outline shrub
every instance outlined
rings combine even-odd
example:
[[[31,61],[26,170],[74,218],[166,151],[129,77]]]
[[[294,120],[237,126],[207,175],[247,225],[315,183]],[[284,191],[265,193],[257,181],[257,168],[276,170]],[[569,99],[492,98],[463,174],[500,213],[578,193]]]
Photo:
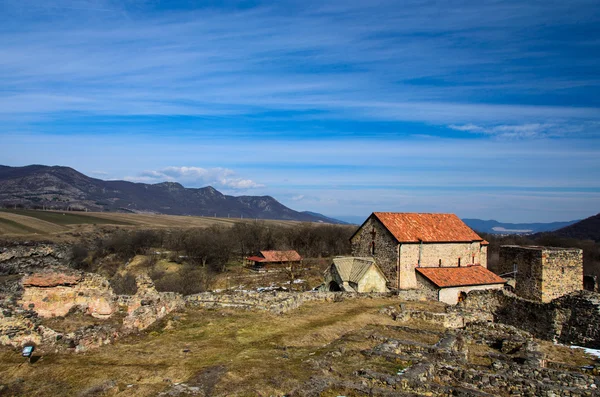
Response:
[[[134,295],[137,291],[137,285],[135,277],[131,273],[126,273],[123,275],[117,273],[110,279],[110,283],[113,290],[116,294],[121,295]]]

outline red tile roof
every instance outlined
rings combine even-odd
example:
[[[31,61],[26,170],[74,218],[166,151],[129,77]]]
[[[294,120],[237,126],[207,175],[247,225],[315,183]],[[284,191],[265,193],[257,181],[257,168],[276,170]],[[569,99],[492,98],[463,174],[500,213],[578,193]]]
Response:
[[[248,257],[247,260],[257,262],[262,262],[266,259],[258,256],[250,256],[252,257]]]
[[[454,214],[426,213],[406,213],[374,212],[373,216],[380,220],[381,222],[399,242],[461,242],[482,241],[484,240],[471,229],[459,218]]]
[[[288,262],[301,261],[302,257],[294,250],[289,250],[287,251],[260,251],[260,253],[264,258],[263,262]]]
[[[463,267],[422,267],[416,268],[416,271],[437,286],[442,288],[447,287],[496,284],[504,284],[505,280],[480,265],[471,265]]]

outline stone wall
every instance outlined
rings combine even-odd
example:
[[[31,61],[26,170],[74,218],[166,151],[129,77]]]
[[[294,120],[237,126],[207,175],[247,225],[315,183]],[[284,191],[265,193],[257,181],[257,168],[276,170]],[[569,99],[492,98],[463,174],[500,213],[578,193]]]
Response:
[[[580,249],[547,249],[543,251],[542,258],[543,279],[542,288],[542,301],[547,302],[572,292],[582,290],[583,288],[583,251]]]
[[[566,344],[573,344],[593,348],[600,348],[600,294],[586,291],[575,292],[556,299],[548,303],[538,302],[524,299],[503,290],[489,290],[487,291],[476,291],[469,293],[466,300],[458,305],[459,309],[487,311],[493,315],[496,322],[514,326],[531,333],[540,339],[553,340]]]
[[[544,302],[549,302],[553,299],[583,289],[583,254],[581,249],[572,249],[540,247],[501,246],[498,265],[491,270],[500,275],[511,273],[516,267],[515,284],[515,293],[524,298]]]
[[[353,256],[373,256],[389,281],[389,285],[393,287],[398,286],[402,289],[410,289],[419,288],[420,285],[417,280],[415,269],[419,264],[423,267],[437,267],[441,265],[446,267],[457,266],[460,258],[460,265],[477,263],[487,268],[487,247],[479,242],[451,243],[402,243],[398,248],[398,243],[388,230],[375,218],[371,216],[351,240]],[[400,270],[399,280],[397,271],[398,263],[398,250],[400,258],[399,262]],[[374,241],[376,254],[372,255],[372,245]],[[376,232],[373,238],[372,231]]]
[[[206,292],[184,297],[188,305],[207,308],[230,308],[248,310],[268,311],[278,314],[285,313],[295,309],[308,302],[332,302],[347,299],[365,299],[381,297],[396,296],[402,300],[427,300],[427,295],[420,290],[408,290],[397,293],[363,293],[341,292],[322,292],[313,291],[300,293],[277,291],[265,292],[241,291],[221,293]]]
[[[363,257],[374,257],[378,265],[385,275],[391,286],[397,287],[397,243],[395,239],[387,229],[377,220],[372,217],[370,217],[351,239],[352,251],[352,256]],[[375,253],[373,256],[371,245],[374,240],[375,246]],[[372,231],[376,231],[373,239]]]

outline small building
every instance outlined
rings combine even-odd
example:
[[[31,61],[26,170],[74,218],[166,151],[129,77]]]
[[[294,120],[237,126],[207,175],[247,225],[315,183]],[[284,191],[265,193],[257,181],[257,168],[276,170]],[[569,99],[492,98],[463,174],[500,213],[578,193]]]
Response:
[[[503,277],[510,277],[514,279],[514,293],[526,299],[542,302],[549,302],[554,299],[572,292],[582,290],[583,286],[583,250],[575,248],[559,248],[555,247],[506,245],[500,247],[498,263],[489,269]]]
[[[267,250],[265,251],[260,251],[257,255],[246,258],[246,265],[258,269],[281,268],[302,264],[302,257],[294,250],[279,251],[271,250]]]
[[[454,214],[428,213],[407,213],[373,212],[351,238],[352,254],[358,257],[373,257],[389,281],[389,287],[400,289],[418,289],[416,269],[425,267],[454,268],[477,264],[484,268],[487,267],[487,243]]]
[[[331,265],[326,271],[324,275],[324,289],[328,291],[363,292],[389,292],[386,286],[387,280],[384,274],[378,266],[373,258],[347,257],[335,257]]]
[[[417,281],[421,288],[431,291],[433,299],[453,305],[463,300],[469,291],[487,289],[502,289],[506,281],[492,272],[479,265],[470,265],[462,267],[422,267],[416,269],[417,277]]]

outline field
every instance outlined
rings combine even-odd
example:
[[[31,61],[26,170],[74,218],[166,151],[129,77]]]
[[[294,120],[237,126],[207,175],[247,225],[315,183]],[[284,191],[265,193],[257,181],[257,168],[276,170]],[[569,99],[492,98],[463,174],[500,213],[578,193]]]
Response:
[[[71,236],[94,231],[98,226],[119,227],[128,229],[145,228],[183,228],[206,227],[213,225],[232,225],[239,222],[248,222],[249,220],[226,218],[219,218],[149,214],[75,212],[28,210],[5,210],[0,210],[0,237],[39,239],[67,239]],[[265,222],[278,225],[288,225],[298,223],[291,221],[278,221],[270,220]]]

